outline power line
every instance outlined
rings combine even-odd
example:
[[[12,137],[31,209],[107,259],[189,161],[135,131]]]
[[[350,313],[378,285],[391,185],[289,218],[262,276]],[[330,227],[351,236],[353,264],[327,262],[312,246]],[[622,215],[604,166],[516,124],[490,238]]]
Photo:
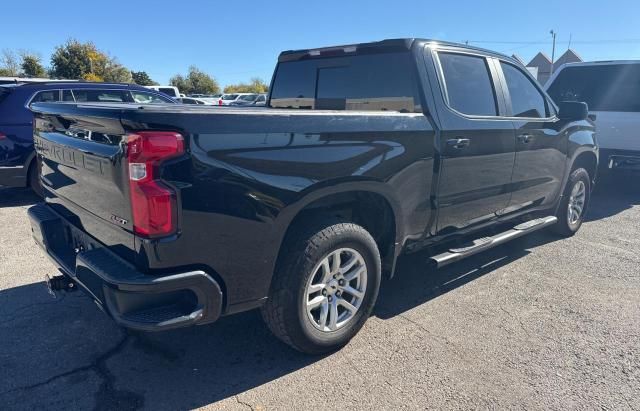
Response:
[[[600,40],[585,40],[581,41],[577,40],[571,40],[571,44],[619,44],[640,43],[640,39],[602,39]],[[484,44],[503,44],[526,45],[531,45],[548,44],[548,41],[501,41],[479,40],[465,40],[469,43]],[[566,43],[568,42],[560,41],[557,43]]]

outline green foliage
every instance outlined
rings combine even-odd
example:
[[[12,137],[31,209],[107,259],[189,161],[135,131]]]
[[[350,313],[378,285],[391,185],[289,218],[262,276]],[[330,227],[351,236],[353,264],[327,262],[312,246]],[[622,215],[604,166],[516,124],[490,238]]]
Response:
[[[215,94],[220,93],[220,87],[218,83],[215,79],[194,66],[190,66],[188,75],[185,77],[179,74],[173,76],[170,80],[170,85],[177,87],[181,93],[190,94],[196,93],[205,94]]]
[[[46,77],[47,73],[45,69],[42,65],[40,56],[34,54],[26,53],[22,53],[22,62],[21,67],[23,72],[25,76],[30,77]]]
[[[147,86],[158,85],[158,83],[152,80],[149,75],[145,71],[141,71],[135,72],[136,71],[131,71],[132,78],[136,85],[137,84],[143,86]]]
[[[69,79],[82,79],[90,81],[103,81],[112,82],[129,83],[133,81],[131,73],[127,68],[118,63],[116,59],[108,56],[106,53],[100,51],[92,42],[82,43],[73,39],[69,39],[65,44],[57,47],[51,57],[52,73],[54,77]]]
[[[224,93],[267,93],[269,88],[267,84],[263,80],[259,78],[252,78],[248,84],[244,83],[241,83],[233,85],[229,85],[224,88]]]
[[[86,76],[93,73],[94,65],[99,65],[101,60],[105,60],[106,56],[99,52],[92,42],[82,43],[73,39],[69,39],[65,44],[57,47],[51,57],[51,63],[52,73],[54,77],[68,79],[85,79]]]

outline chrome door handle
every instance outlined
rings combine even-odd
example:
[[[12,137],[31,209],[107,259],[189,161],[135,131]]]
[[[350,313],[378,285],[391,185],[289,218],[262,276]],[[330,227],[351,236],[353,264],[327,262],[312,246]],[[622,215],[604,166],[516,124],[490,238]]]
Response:
[[[531,142],[534,138],[532,135],[528,134],[522,134],[517,137],[518,141],[526,144]]]
[[[457,149],[462,149],[470,145],[470,139],[464,138],[453,138],[455,139],[451,139],[447,140],[447,146]]]

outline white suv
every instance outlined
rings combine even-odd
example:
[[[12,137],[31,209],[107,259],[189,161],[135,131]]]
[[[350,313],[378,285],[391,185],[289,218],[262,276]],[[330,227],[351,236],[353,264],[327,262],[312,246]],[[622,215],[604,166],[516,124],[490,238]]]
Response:
[[[566,64],[560,67],[546,85],[547,92],[557,103],[564,101],[585,101],[588,105],[591,117],[595,117],[600,155],[600,163],[603,168],[613,169],[640,170],[640,61],[605,61],[601,62],[577,63]]]

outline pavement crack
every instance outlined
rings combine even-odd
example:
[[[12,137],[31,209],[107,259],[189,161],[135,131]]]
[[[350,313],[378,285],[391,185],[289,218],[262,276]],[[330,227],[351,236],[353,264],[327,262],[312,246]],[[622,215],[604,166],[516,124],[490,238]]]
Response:
[[[50,384],[55,381],[78,373],[91,371],[95,372],[102,381],[98,392],[96,395],[96,404],[94,409],[98,410],[117,409],[137,409],[141,407],[143,403],[143,397],[135,393],[126,391],[119,391],[114,388],[115,378],[113,374],[107,369],[106,362],[124,349],[129,341],[130,335],[126,332],[121,339],[112,347],[98,356],[89,364],[76,367],[70,370],[53,376],[43,381],[33,384],[16,388],[0,393],[0,396],[21,391],[29,391]]]
[[[254,411],[254,407],[252,405],[241,400],[240,401],[239,395],[234,395],[234,397],[237,403],[246,407],[247,407],[253,411]]]

